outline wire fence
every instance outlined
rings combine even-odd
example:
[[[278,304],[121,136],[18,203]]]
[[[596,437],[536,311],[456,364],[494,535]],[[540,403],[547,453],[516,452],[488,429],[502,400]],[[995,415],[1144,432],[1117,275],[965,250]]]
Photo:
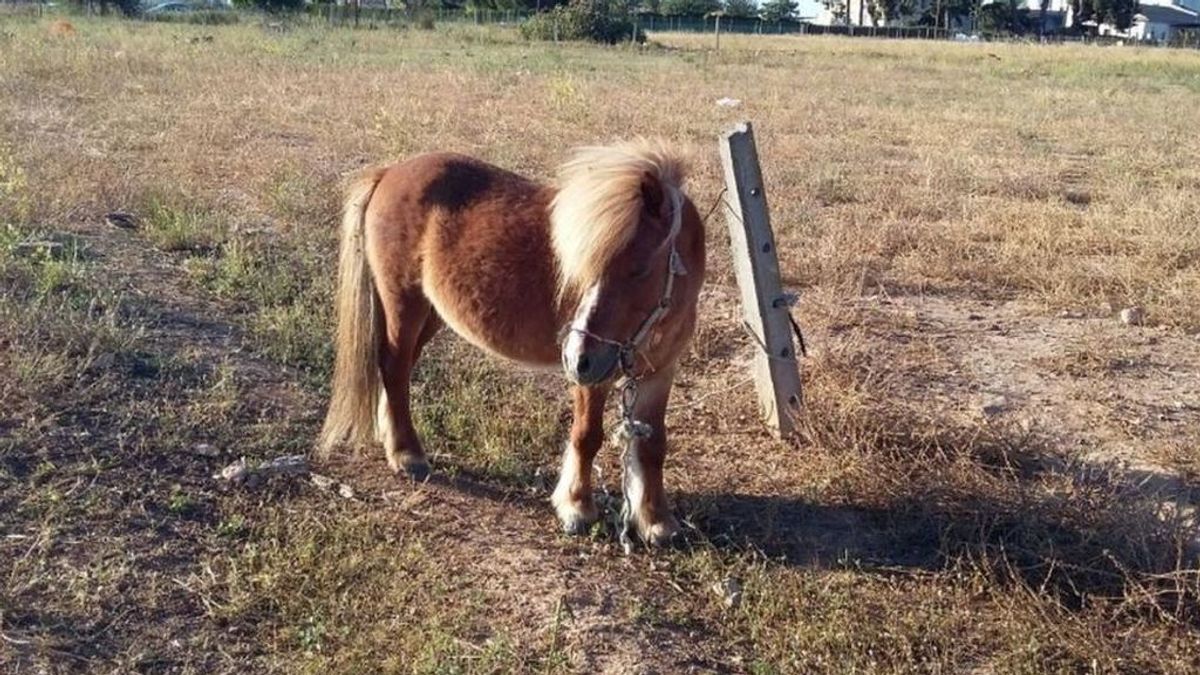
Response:
[[[312,18],[323,19],[334,25],[385,25],[426,21],[437,23],[456,23],[486,25],[517,25],[535,15],[537,11],[527,10],[510,10],[427,8],[417,10],[383,7],[360,7],[348,4],[328,4],[306,4],[305,14]]]
[[[769,21],[752,17],[683,16],[647,14],[635,15],[635,25],[645,32],[680,32],[707,33],[716,32],[718,19],[721,33],[777,35],[785,34],[802,35],[837,35],[907,39],[946,39],[952,35],[952,31],[930,27],[827,26],[792,20]],[[537,11],[519,10],[460,9],[432,8],[413,11],[401,8],[373,7],[359,7],[343,4],[314,5],[307,5],[306,14],[312,18],[322,18],[334,25],[384,25],[416,22],[423,19],[438,23],[470,23],[482,25],[516,25],[535,15]]]
[[[1042,35],[1000,35],[966,29],[947,29],[928,26],[864,26],[824,25],[792,20],[769,21],[753,17],[677,16],[642,13],[635,16],[636,27],[647,32],[715,33],[719,19],[721,33],[770,35],[831,35],[874,38],[942,40],[963,39],[990,41],[1060,44],[1079,43],[1105,46],[1135,44],[1200,49],[1200,27],[1175,30],[1169,39],[1141,41],[1125,37],[1057,33]],[[513,10],[426,8],[418,10],[380,6],[358,6],[347,3],[311,3],[287,20],[343,26],[415,25],[426,24],[429,28],[436,24],[517,25],[537,14],[537,10]],[[142,16],[150,19],[196,23],[232,23],[247,11],[196,3],[197,13],[175,12]],[[0,0],[0,8],[10,13],[37,13],[61,11],[63,5],[32,0]],[[84,2],[85,11],[95,12],[100,0]]]
[[[769,35],[827,35],[889,39],[951,40],[963,39],[993,42],[1060,43],[1078,43],[1102,45],[1139,44],[1194,48],[1200,48],[1200,31],[1177,31],[1169,41],[1141,41],[1113,36],[1077,35],[1061,33],[1038,36],[995,34],[964,28],[947,29],[930,26],[863,26],[825,25],[793,20],[770,21],[752,17],[679,16],[642,13],[635,16],[635,26],[647,32],[716,33],[718,19],[721,33]],[[426,21],[434,23],[455,23],[485,25],[517,25],[538,13],[530,10],[504,10],[431,8],[413,11],[400,8],[362,7],[329,4],[308,6],[307,12],[310,17],[323,19],[334,25],[385,25]]]
[[[770,21],[753,17],[719,17],[720,31],[724,33],[776,35],[781,34],[808,35],[836,35],[870,37],[884,37],[900,39],[947,39],[954,32],[939,28],[916,26],[910,27],[830,26],[792,20]],[[649,32],[716,32],[718,17],[668,16],[644,14],[638,17],[638,26]]]

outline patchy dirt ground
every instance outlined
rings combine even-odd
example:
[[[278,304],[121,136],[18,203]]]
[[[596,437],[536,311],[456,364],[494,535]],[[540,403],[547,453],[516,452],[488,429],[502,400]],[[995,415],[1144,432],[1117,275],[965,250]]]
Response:
[[[449,26],[434,31],[215,28],[81,20],[73,37],[49,36],[40,22],[21,18],[0,48],[0,548],[0,666],[14,672],[1195,672],[1200,663],[1192,495],[1200,469],[1200,356],[1196,305],[1195,162],[1176,140],[1193,125],[1196,62],[1192,54],[996,45],[1000,60],[958,46],[841,40],[731,41],[722,54],[695,51],[689,37],[663,38],[678,49],[529,45],[508,31]],[[710,102],[735,93],[759,127],[787,284],[803,293],[797,312],[811,350],[803,362],[807,406],[799,438],[780,443],[760,425],[746,368],[753,344],[741,329],[722,221],[709,222],[712,273],[702,299],[702,324],[671,403],[667,485],[688,534],[677,550],[623,554],[608,523],[579,540],[559,534],[548,500],[570,414],[561,377],[512,371],[443,333],[432,345],[415,383],[418,424],[436,464],[428,484],[395,479],[377,454],[339,456],[312,468],[353,488],[346,498],[295,475],[235,489],[212,477],[240,456],[254,462],[309,452],[326,400],[337,178],[366,160],[453,146],[536,176],[548,176],[565,146],[644,129],[641,109],[658,111],[648,130],[707,148],[727,115]],[[690,191],[706,208],[720,191],[715,159],[700,153]],[[1074,121],[1051,127],[1037,122],[1061,102],[1086,118],[1087,148]],[[620,488],[616,453],[605,449],[598,480],[610,504]],[[1147,307],[1146,326],[1124,326],[1115,313],[1131,303]],[[136,229],[110,227],[101,216],[119,208],[137,216]],[[1161,129],[1131,150],[1132,129]]]

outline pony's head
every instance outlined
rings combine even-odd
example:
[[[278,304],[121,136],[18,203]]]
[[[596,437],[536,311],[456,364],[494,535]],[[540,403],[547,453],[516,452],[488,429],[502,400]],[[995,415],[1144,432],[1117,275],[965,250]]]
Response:
[[[559,268],[560,298],[566,307],[575,307],[562,349],[563,366],[569,378],[583,386],[601,383],[619,374],[638,374],[671,365],[691,334],[694,321],[694,305],[703,271],[703,233],[695,208],[680,189],[686,171],[682,159],[660,142],[641,140],[611,146],[582,148],[559,170],[559,187],[551,211],[552,240]]]

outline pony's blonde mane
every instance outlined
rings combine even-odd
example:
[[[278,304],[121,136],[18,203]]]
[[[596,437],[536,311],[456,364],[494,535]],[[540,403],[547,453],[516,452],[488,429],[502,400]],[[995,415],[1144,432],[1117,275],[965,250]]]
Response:
[[[595,282],[614,256],[630,242],[637,229],[643,207],[642,190],[643,177],[648,174],[658,178],[669,204],[680,190],[686,175],[685,159],[678,153],[658,140],[639,139],[610,145],[577,148],[567,162],[560,166],[557,175],[558,191],[551,206],[551,238],[558,265],[561,297],[575,295]]]

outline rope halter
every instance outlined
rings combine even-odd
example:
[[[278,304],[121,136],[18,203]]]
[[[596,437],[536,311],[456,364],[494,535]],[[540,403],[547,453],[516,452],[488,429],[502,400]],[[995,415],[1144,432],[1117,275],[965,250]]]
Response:
[[[667,272],[662,294],[656,307],[643,319],[634,333],[628,340],[623,342],[595,334],[570,323],[562,333],[563,337],[573,332],[606,344],[617,346],[619,356],[618,361],[622,374],[627,378],[632,378],[638,351],[656,324],[666,315],[669,310],[673,294],[676,277],[686,275],[687,271],[676,245],[678,236],[682,226],[683,199],[679,189],[667,188],[671,197],[673,214],[671,227],[662,245],[669,246]]]

